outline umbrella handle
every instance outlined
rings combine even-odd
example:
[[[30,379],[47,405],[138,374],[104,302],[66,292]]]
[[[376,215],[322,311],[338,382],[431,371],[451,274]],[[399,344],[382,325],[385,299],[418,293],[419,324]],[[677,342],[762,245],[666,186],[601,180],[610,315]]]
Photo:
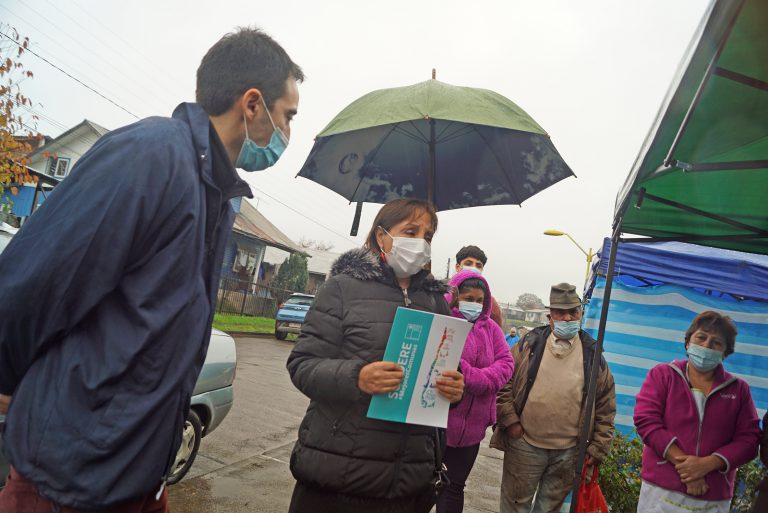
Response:
[[[363,202],[357,202],[356,208],[350,233],[350,236],[357,236],[358,232],[359,224],[361,216]]]

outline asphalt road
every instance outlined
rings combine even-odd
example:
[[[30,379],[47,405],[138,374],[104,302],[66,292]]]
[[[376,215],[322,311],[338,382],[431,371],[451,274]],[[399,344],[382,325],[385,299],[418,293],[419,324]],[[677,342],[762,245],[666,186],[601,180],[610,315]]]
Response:
[[[288,467],[288,462],[298,427],[309,400],[294,388],[285,369],[285,362],[294,343],[268,338],[236,338],[238,357],[234,406],[221,426],[202,441],[196,461],[186,478],[170,489],[170,505],[172,513],[282,513],[287,511],[294,482]],[[465,513],[498,512],[498,493],[501,476],[501,453],[488,448],[486,439],[467,485]]]

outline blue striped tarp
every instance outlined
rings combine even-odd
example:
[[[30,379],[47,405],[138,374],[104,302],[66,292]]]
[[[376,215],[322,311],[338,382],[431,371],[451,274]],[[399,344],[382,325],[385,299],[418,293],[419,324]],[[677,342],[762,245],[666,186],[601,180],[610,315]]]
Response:
[[[704,310],[714,310],[731,317],[737,325],[738,333],[735,350],[724,362],[725,369],[749,383],[760,417],[768,407],[768,302],[750,301],[738,301],[725,297],[715,297],[689,288],[670,285],[658,285],[643,287],[626,285],[616,278],[613,285],[604,340],[604,353],[616,383],[617,408],[616,425],[624,433],[632,432],[635,397],[648,371],[657,364],[685,358],[684,335],[694,317]],[[591,300],[585,311],[584,329],[596,339],[602,306],[605,278],[600,276],[596,281]]]

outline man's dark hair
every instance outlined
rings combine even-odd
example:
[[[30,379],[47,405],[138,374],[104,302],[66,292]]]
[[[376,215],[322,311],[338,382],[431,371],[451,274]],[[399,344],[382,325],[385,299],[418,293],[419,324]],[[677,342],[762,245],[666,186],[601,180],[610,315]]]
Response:
[[[203,58],[197,72],[196,101],[209,115],[216,116],[225,113],[244,92],[251,88],[256,88],[261,91],[268,109],[272,108],[275,101],[285,94],[285,84],[290,76],[301,82],[305,77],[300,67],[292,61],[283,48],[264,32],[256,28],[241,27],[235,32],[227,34],[211,47]]]
[[[685,341],[686,349],[690,342],[691,336],[699,329],[706,332],[719,334],[723,337],[725,344],[724,356],[728,356],[734,352],[735,348],[735,341],[737,334],[737,329],[733,320],[729,317],[714,311],[704,311],[695,317],[685,334]]]
[[[473,245],[469,245],[461,248],[456,255],[456,263],[461,263],[465,259],[469,257],[474,258],[478,260],[485,266],[487,259],[486,254],[478,247]]]

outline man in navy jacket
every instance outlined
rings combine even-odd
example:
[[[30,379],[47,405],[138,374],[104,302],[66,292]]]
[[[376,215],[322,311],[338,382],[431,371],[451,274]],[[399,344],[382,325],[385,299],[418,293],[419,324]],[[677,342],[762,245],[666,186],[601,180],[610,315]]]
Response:
[[[217,41],[203,59],[197,73],[196,103],[181,103],[171,118],[151,117],[104,135],[77,163],[70,174],[19,231],[0,257],[0,414],[7,412],[4,443],[12,474],[0,496],[0,511],[99,510],[129,512],[167,511],[167,495],[163,484],[178,448],[192,390],[206,355],[225,245],[234,220],[230,198],[251,195],[249,186],[239,178],[235,166],[255,171],[273,164],[290,137],[290,122],[298,107],[298,84],[304,74],[277,43],[258,29],[241,29]],[[38,499],[36,510],[27,502]]]

